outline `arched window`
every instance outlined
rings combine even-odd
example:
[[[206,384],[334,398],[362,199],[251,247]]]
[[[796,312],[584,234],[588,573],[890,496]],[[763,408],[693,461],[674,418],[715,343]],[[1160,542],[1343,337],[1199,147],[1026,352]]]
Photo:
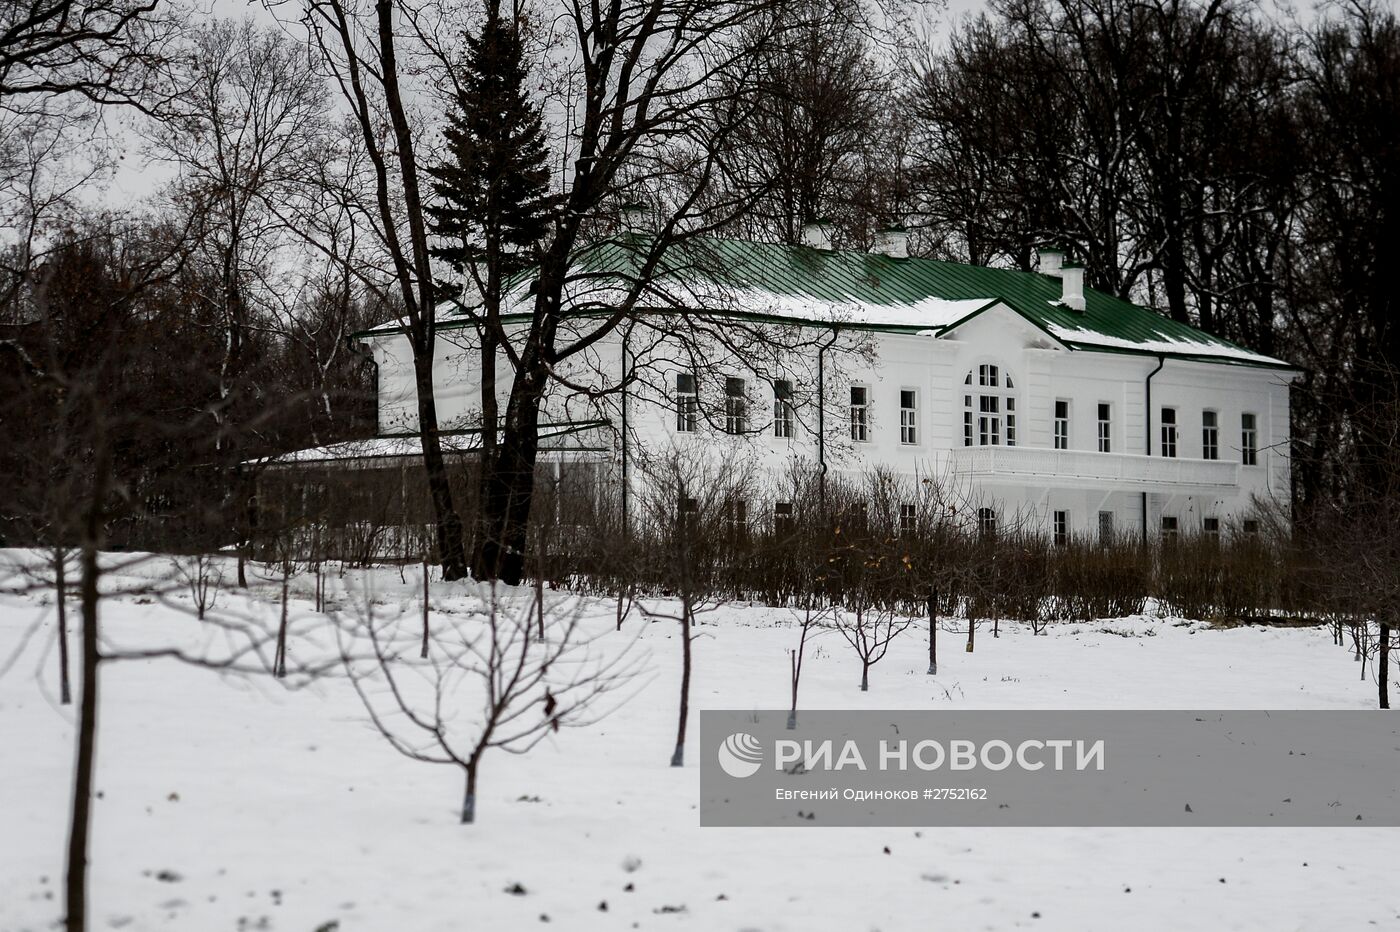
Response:
[[[1015,388],[1012,376],[996,364],[984,363],[968,373],[965,379],[964,410],[964,446],[1000,445],[1015,446],[1017,442],[1017,417]]]

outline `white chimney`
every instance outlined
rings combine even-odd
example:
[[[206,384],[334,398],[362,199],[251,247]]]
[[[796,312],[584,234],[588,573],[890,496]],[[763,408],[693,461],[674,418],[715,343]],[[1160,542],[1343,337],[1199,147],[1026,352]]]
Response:
[[[632,233],[652,233],[649,208],[644,204],[634,201],[625,203],[619,208],[619,217],[622,231]]]
[[[1039,270],[1041,274],[1053,277],[1060,277],[1063,265],[1064,253],[1058,249],[1044,248],[1039,251]]]
[[[891,226],[877,231],[874,252],[894,258],[908,258],[908,233],[903,227]]]
[[[1084,294],[1084,270],[1082,266],[1071,263],[1061,265],[1062,293],[1061,304],[1075,311],[1083,312],[1086,306]]]
[[[830,252],[833,248],[831,238],[832,226],[829,220],[821,219],[803,224],[801,232],[801,244],[813,248]]]

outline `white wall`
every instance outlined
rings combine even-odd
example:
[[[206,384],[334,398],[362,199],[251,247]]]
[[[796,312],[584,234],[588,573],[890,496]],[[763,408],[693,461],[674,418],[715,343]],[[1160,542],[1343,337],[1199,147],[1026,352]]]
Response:
[[[1240,463],[1241,414],[1256,414],[1259,465],[1239,467],[1237,485],[1224,489],[1124,486],[1108,482],[1092,487],[1046,475],[1009,483],[1003,478],[977,482],[976,496],[998,499],[1005,514],[1028,516],[1048,530],[1053,511],[1068,511],[1074,533],[1097,534],[1099,511],[1112,511],[1118,533],[1141,532],[1144,490],[1147,498],[1147,528],[1155,534],[1163,514],[1177,516],[1183,533],[1200,530],[1202,518],[1217,517],[1225,527],[1253,508],[1255,498],[1288,497],[1288,371],[1168,359],[1152,378],[1151,412],[1146,411],[1145,382],[1160,358],[1126,353],[1069,351],[1008,308],[993,308],[943,338],[917,334],[847,331],[825,357],[826,397],[822,407],[817,397],[818,361],[814,345],[768,358],[736,357],[710,340],[700,349],[707,369],[698,373],[703,413],[699,432],[678,434],[672,392],[675,374],[690,368],[694,345],[658,330],[632,338],[626,358],[637,381],[627,391],[630,460],[633,466],[671,451],[735,469],[752,467],[778,478],[796,461],[817,461],[819,412],[825,411],[826,460],[833,475],[857,476],[880,466],[905,477],[947,476],[963,447],[964,377],[982,363],[994,363],[1015,380],[1019,448],[1051,449],[1054,400],[1070,401],[1069,449],[1105,456],[1143,457],[1160,455],[1160,411],[1167,406],[1177,410],[1178,459],[1199,459],[1202,454],[1201,411],[1218,412],[1220,462]],[[440,424],[445,428],[475,427],[479,422],[479,381],[471,331],[444,333],[435,376]],[[371,343],[379,371],[379,426],[382,433],[412,431],[418,423],[408,340],[389,335]],[[623,394],[589,399],[555,386],[545,406],[544,421],[608,419],[619,428]],[[614,333],[565,367],[569,378],[591,385],[616,385],[624,368],[621,336]],[[723,432],[723,392],[727,376],[745,379],[751,434],[734,437]],[[792,440],[772,436],[772,377],[793,381],[798,424]],[[852,383],[870,387],[870,441],[851,443],[846,413]],[[900,390],[918,392],[918,442],[911,445],[900,442]],[[1112,405],[1111,454],[1097,453],[1097,405]],[[498,363],[498,395],[504,408],[511,375],[504,355]],[[803,334],[811,344],[823,334],[814,329]]]

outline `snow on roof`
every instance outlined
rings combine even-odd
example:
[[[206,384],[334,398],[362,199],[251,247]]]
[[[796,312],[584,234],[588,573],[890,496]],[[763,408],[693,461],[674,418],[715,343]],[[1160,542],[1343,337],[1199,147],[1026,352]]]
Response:
[[[1285,361],[1265,356],[1111,294],[1084,288],[1086,308],[1076,311],[1061,304],[1061,280],[1038,273],[888,255],[698,236],[668,247],[649,274],[642,275],[653,241],[645,235],[628,234],[579,250],[564,292],[565,306],[574,314],[605,314],[630,300],[636,308],[651,311],[683,310],[715,314],[753,315],[783,320],[937,333],[1000,303],[1072,348],[1214,359],[1249,365],[1291,368]],[[517,277],[505,296],[506,313],[531,313],[536,282],[528,271]],[[455,309],[465,324],[471,308]]]

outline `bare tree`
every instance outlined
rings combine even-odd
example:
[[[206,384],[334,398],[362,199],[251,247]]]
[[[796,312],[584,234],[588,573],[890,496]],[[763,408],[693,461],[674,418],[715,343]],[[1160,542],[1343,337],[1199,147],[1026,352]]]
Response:
[[[678,625],[682,656],[676,741],[670,762],[673,767],[683,766],[690,707],[694,637],[698,617],[717,609],[724,603],[715,581],[721,562],[733,552],[730,530],[741,510],[747,522],[747,503],[751,494],[751,473],[741,461],[723,464],[676,449],[654,459],[646,468],[647,483],[644,499],[648,535],[643,548],[651,556],[641,569],[677,601],[672,607],[638,602],[642,614],[650,620],[665,620]]]
[[[504,595],[495,584],[480,584],[476,587],[472,611],[452,617],[432,633],[434,647],[428,660],[416,657],[419,638],[415,618],[401,613],[379,618],[369,592],[362,592],[354,616],[339,613],[347,634],[343,640],[346,668],[372,722],[393,748],[410,759],[460,768],[465,781],[459,820],[465,824],[476,820],[479,778],[483,757],[492,749],[522,755],[564,727],[584,726],[602,717],[597,700],[625,683],[630,673],[625,652],[610,653],[603,647],[601,634],[590,632],[586,602],[570,596],[544,608],[545,637],[531,636],[541,610],[534,600]],[[356,661],[354,653],[361,642],[369,644],[370,662]]]

